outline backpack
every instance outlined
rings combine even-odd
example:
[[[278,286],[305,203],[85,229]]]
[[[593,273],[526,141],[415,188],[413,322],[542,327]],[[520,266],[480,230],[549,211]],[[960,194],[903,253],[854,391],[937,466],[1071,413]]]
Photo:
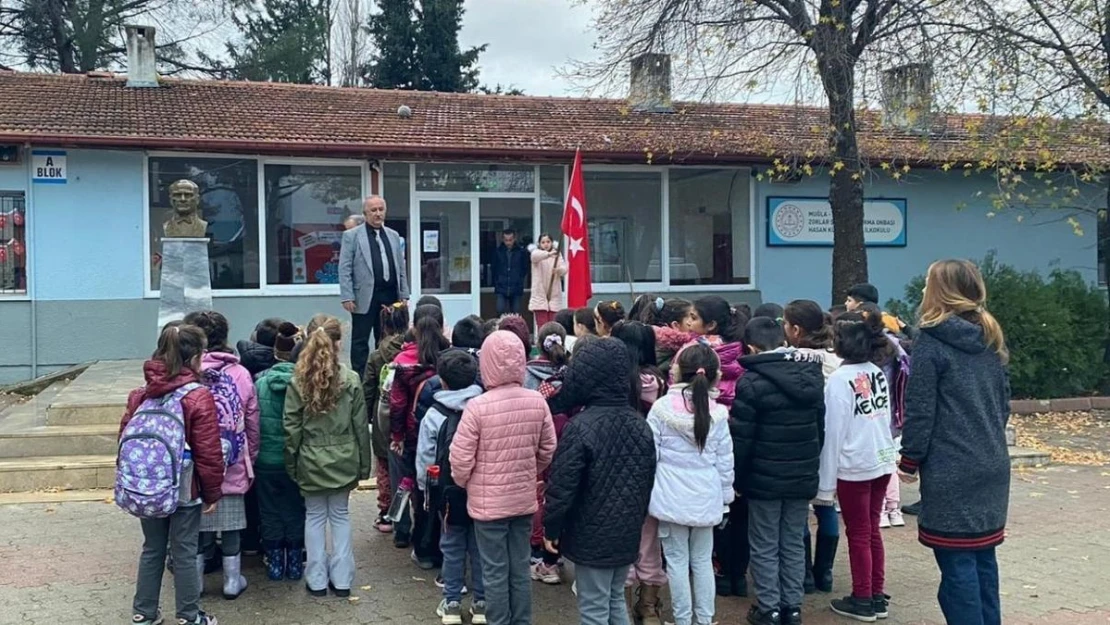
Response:
[[[189,484],[182,484],[183,468],[187,446],[182,400],[187,394],[202,386],[197,383],[189,383],[162,397],[145,399],[136,410],[121,435],[118,450],[114,498],[117,505],[131,515],[144,519],[166,518],[174,513],[182,499],[191,500],[192,479],[189,471]]]
[[[242,457],[247,444],[245,428],[245,410],[234,382],[230,375],[219,369],[209,369],[202,372],[202,380],[212,394],[216,406],[225,465],[229,467],[235,465]]]
[[[453,481],[450,460],[450,447],[463,415],[463,411],[451,409],[436,400],[432,405],[446,418],[438,432],[436,447],[435,463],[440,469],[439,482],[434,494],[437,509],[443,514],[448,525],[468,525],[471,521],[467,509],[467,492]]]
[[[905,419],[905,403],[906,389],[910,373],[910,358],[906,353],[900,352],[892,364],[893,378],[889,383],[890,387],[892,410],[891,409],[892,430],[897,436],[901,435]]]

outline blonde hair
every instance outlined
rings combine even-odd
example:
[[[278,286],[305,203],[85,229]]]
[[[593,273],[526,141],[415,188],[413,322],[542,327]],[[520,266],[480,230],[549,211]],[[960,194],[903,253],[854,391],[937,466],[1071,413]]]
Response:
[[[304,399],[306,415],[322,415],[328,413],[335,408],[342,389],[338,343],[342,338],[340,322],[334,317],[323,314],[315,315],[308,325],[304,348],[298,358],[295,368],[294,377]]]
[[[976,265],[966,260],[941,260],[933,263],[928,270],[926,286],[920,308],[920,327],[931,327],[939,325],[954,315],[981,326],[987,343],[1000,357],[1005,364],[1009,356],[1002,328],[994,317],[986,308],[987,293],[982,274]]]

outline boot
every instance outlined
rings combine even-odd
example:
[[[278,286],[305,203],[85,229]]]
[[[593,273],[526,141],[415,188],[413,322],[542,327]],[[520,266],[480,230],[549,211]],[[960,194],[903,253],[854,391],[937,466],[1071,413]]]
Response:
[[[298,581],[302,579],[305,567],[303,556],[304,550],[302,546],[296,544],[286,549],[286,564],[285,569],[286,579],[293,581]]]
[[[233,600],[239,597],[247,588],[247,580],[241,573],[241,555],[235,555],[222,557],[223,573],[223,597],[228,600]]]
[[[839,539],[839,535],[831,536],[826,536],[818,534],[816,538],[816,546],[814,556],[813,575],[816,589],[825,593],[831,592],[833,585],[833,568]]]
[[[636,620],[634,616],[634,592],[633,588],[625,585],[624,592],[627,610],[631,620],[635,624]],[[571,590],[574,590],[573,586]],[[574,595],[577,595],[576,591]]]
[[[642,625],[662,625],[660,614],[660,602],[659,595],[660,587],[651,585],[641,584],[638,595],[637,601],[632,613],[634,620]]]
[[[280,581],[284,579],[286,572],[286,550],[282,548],[280,543],[268,543],[266,547],[265,558],[266,558],[267,572],[268,579],[272,581]]]
[[[805,594],[811,594],[816,591],[815,582],[813,553],[812,546],[812,539],[809,535],[804,538],[805,565],[804,590]]]

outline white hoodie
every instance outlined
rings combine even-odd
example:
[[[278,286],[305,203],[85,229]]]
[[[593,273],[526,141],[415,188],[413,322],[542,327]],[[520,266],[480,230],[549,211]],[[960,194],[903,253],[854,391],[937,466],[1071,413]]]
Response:
[[[871,363],[843,364],[829,377],[825,390],[826,415],[825,420],[825,443],[822,449],[818,500],[833,500],[838,480],[857,482],[867,481],[894,473],[897,455],[890,429],[891,413],[891,399],[888,383],[880,368]]]

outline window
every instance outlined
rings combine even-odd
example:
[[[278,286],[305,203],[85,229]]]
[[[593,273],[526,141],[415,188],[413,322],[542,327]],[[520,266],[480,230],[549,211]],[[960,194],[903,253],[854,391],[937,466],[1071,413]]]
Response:
[[[383,181],[381,194],[387,203],[387,211],[386,226],[395,230],[399,233],[402,243],[402,255],[407,258],[407,243],[411,196],[410,191],[410,165],[406,163],[384,163],[382,175]]]
[[[266,211],[265,217],[267,261],[267,283],[273,285],[304,284],[338,284],[339,251],[345,219],[350,215],[361,214],[362,195],[362,168],[358,166],[337,166],[266,164],[264,168]]]
[[[26,218],[25,197],[23,192],[0,192],[0,295],[25,295],[27,291],[27,277]]]
[[[149,161],[149,232],[152,254],[151,289],[160,289],[160,277],[162,225],[170,216],[169,186],[179,179],[190,179],[200,187],[200,210],[202,218],[208,222],[209,258],[213,289],[257,289],[260,285],[258,214],[259,206],[257,161],[250,159],[192,157],[151,157]]]
[[[562,238],[561,225],[565,200],[564,187],[565,168],[561,166],[540,166],[540,205],[541,225],[540,232],[550,234],[556,242],[561,242]]]
[[[697,169],[675,168],[669,170],[669,229],[670,285],[698,285],[749,284],[751,275],[749,169]]]
[[[594,283],[656,282],[661,280],[660,260],[662,243],[661,226],[662,181],[660,172],[595,171],[585,170],[583,174],[587,211],[592,279]]]
[[[502,165],[420,163],[416,164],[416,191],[432,191],[522,193],[535,193],[535,182],[534,167],[527,165]]]

